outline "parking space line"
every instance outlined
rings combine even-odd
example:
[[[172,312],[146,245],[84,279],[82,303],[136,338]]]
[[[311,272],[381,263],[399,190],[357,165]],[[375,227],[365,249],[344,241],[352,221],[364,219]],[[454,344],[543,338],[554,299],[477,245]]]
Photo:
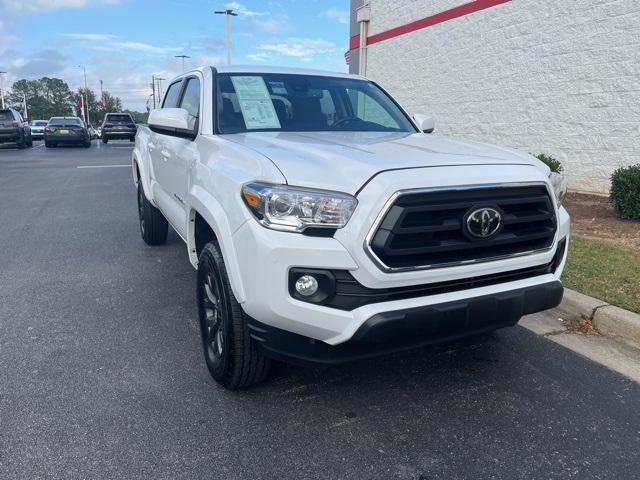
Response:
[[[131,164],[120,164],[116,165],[91,165],[77,166],[76,168],[80,169],[87,168],[111,168],[124,167],[131,168]]]

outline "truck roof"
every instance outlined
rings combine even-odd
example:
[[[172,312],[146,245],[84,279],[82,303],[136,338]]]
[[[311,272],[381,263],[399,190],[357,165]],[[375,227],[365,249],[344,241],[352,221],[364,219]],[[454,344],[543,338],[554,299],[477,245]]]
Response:
[[[202,71],[208,68],[215,68],[218,73],[265,73],[288,74],[310,75],[321,76],[362,79],[365,78],[358,75],[320,70],[286,67],[269,66],[247,65],[226,65],[222,66],[204,66],[194,69],[196,71]]]

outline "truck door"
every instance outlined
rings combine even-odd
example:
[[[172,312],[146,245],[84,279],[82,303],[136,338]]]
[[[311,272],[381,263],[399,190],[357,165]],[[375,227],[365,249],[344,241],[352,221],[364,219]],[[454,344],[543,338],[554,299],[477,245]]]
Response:
[[[199,160],[199,151],[197,147],[198,137],[194,139],[175,136],[163,136],[164,150],[160,155],[167,154],[169,159],[164,165],[168,178],[164,182],[164,186],[168,191],[180,212],[180,216],[173,225],[185,239],[188,226],[188,214],[186,201],[188,189],[190,168]],[[195,76],[186,78],[181,97],[178,107],[186,110],[189,114],[189,123],[188,128],[197,134],[199,130],[199,119],[201,95],[201,81]]]
[[[149,150],[153,172],[153,178],[152,187],[154,199],[162,212],[179,234],[184,236],[184,207],[174,195],[176,180],[174,176],[176,172],[176,168],[171,161],[171,154],[168,148],[173,137],[160,133],[151,131],[150,135]],[[160,108],[177,108],[180,101],[184,81],[180,79],[169,86],[165,95],[164,100]]]

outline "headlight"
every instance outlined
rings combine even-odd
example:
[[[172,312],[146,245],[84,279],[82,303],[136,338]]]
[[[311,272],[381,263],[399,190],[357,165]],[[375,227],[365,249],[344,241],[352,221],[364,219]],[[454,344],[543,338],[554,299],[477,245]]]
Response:
[[[556,199],[558,206],[561,206],[565,197],[567,190],[567,182],[564,176],[558,173],[550,172],[549,176],[550,182],[553,188]]]
[[[282,185],[272,185],[257,183],[251,183],[243,186],[242,191],[243,200],[262,225],[277,230],[295,232],[301,232],[310,227],[334,228],[335,229],[344,227],[350,218],[357,205],[357,201],[353,196],[343,193],[324,191],[316,191]]]

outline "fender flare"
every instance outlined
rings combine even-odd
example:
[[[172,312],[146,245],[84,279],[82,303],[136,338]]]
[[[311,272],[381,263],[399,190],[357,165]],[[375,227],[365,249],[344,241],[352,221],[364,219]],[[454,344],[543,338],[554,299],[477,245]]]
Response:
[[[240,273],[240,268],[237,257],[237,253],[233,241],[233,232],[226,217],[225,212],[220,203],[215,197],[201,187],[193,185],[189,193],[189,199],[190,203],[189,214],[188,238],[187,242],[189,258],[193,266],[197,269],[198,261],[196,254],[195,235],[195,217],[197,213],[204,219],[213,231],[220,247],[233,293],[239,304],[246,302],[246,295],[243,282]]]

